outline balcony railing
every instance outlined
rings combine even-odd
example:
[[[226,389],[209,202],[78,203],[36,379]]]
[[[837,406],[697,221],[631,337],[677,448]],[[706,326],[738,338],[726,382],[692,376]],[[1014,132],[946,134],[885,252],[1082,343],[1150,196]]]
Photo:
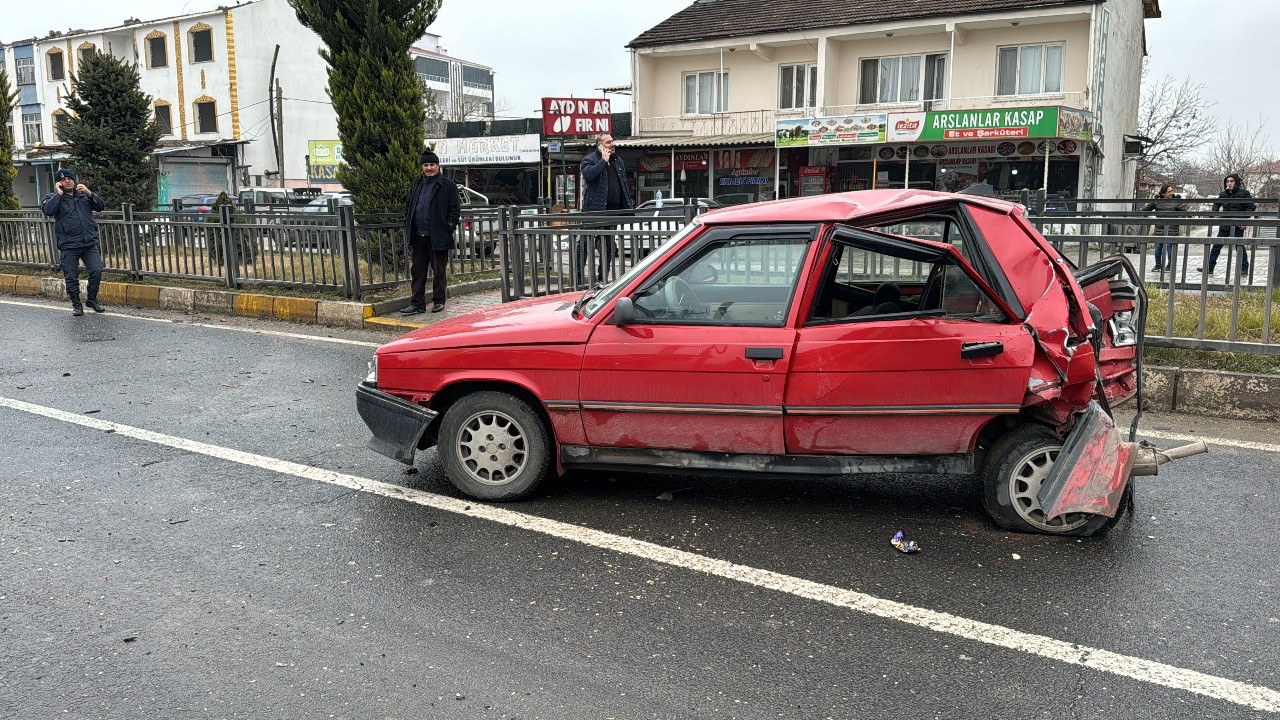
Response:
[[[693,115],[642,117],[639,121],[639,135],[690,135],[699,136],[773,133],[775,129],[775,121],[795,118],[876,113],[909,112],[1045,106],[1063,106],[1089,110],[1085,92],[1071,92],[1036,95],[998,96],[979,96],[940,99],[909,103],[836,105],[795,109],[768,109]]]

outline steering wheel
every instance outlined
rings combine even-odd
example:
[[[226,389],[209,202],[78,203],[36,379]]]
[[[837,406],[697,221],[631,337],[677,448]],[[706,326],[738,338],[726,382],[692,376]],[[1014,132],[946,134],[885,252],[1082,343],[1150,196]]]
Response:
[[[706,317],[706,308],[700,301],[689,284],[681,276],[672,276],[664,287],[664,294],[668,310],[679,307],[683,312],[683,317]]]

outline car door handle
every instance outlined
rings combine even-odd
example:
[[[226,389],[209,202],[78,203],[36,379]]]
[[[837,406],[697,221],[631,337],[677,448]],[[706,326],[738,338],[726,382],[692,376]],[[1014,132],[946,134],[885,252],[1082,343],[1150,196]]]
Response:
[[[1004,347],[1002,342],[994,341],[984,342],[966,343],[962,345],[961,354],[961,359],[971,359],[992,356],[1003,353]]]
[[[782,348],[774,347],[748,347],[745,351],[745,356],[747,359],[760,360],[779,360],[783,358],[784,353]]]

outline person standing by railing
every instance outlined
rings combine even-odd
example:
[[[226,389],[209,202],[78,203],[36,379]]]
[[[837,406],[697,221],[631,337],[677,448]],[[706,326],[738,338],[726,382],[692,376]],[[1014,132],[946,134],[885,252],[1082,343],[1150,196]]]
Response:
[[[432,313],[444,311],[446,296],[449,252],[456,246],[455,232],[462,218],[458,186],[440,173],[440,159],[434,152],[427,150],[420,157],[422,172],[414,181],[406,198],[405,235],[411,256],[411,292],[410,305],[400,310],[404,314],[425,313],[425,288],[427,267],[431,268],[433,276]]]
[[[1162,185],[1154,201],[1144,206],[1143,211],[1174,212],[1183,212],[1187,211],[1187,205],[1179,196],[1175,195],[1171,184],[1166,183]],[[1163,271],[1172,269],[1173,257],[1177,250],[1175,244],[1156,242],[1154,253],[1154,270]],[[1177,225],[1158,224],[1153,228],[1152,235],[1158,237],[1172,237],[1181,235],[1181,227]]]
[[[581,172],[585,185],[582,209],[587,212],[625,210],[633,208],[633,202],[627,186],[624,161],[615,155],[613,138],[609,133],[597,135],[595,149],[586,155],[581,162]],[[598,279],[604,276],[606,269],[610,267],[617,249],[612,237],[594,236],[595,251],[600,254]],[[578,245],[576,253],[577,278],[584,278],[589,243],[584,239]]]
[[[1224,178],[1223,184],[1224,188],[1212,206],[1214,212],[1220,211],[1239,213],[1256,211],[1256,205],[1251,201],[1252,195],[1244,188],[1241,176],[1233,173]],[[1243,237],[1245,229],[1243,225],[1221,225],[1218,229],[1218,237]],[[1213,274],[1223,243],[1212,245],[1208,263],[1208,273]],[[1249,268],[1248,254],[1245,245],[1238,245],[1240,252],[1240,266],[1242,275],[1247,273]]]
[[[105,201],[76,179],[75,173],[69,168],[62,168],[55,172],[55,191],[43,198],[42,209],[44,214],[55,219],[54,230],[67,292],[73,306],[73,316],[84,316],[84,308],[80,300],[79,267],[82,260],[88,273],[87,299],[84,304],[100,314],[106,310],[97,300],[103,269],[103,263],[99,246],[99,232],[93,213],[105,210]]]

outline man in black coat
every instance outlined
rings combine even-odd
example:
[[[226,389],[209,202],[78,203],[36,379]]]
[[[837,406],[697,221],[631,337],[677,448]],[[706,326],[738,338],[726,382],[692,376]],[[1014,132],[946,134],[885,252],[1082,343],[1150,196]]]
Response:
[[[1243,187],[1243,182],[1239,175],[1233,173],[1224,178],[1223,189],[1211,208],[1216,212],[1220,210],[1233,213],[1253,212],[1257,209],[1249,191]],[[1218,237],[1244,237],[1245,226],[1222,225],[1218,229]],[[1212,245],[1208,261],[1208,273],[1213,274],[1223,243]],[[1242,275],[1247,273],[1249,268],[1248,252],[1245,246],[1239,244],[1240,266]]]
[[[85,185],[78,182],[71,168],[61,168],[55,174],[55,190],[43,199],[42,210],[44,214],[55,219],[54,229],[68,295],[72,302],[74,315],[81,316],[85,313],[80,298],[79,267],[82,260],[89,274],[87,305],[96,312],[104,312],[105,308],[96,300],[103,271],[103,263],[99,247],[99,232],[92,212],[105,210],[105,201]]]
[[[455,247],[455,231],[461,220],[460,198],[457,185],[441,174],[439,158],[433,151],[425,151],[420,158],[422,173],[412,184],[406,200],[405,223],[405,235],[411,257],[411,304],[399,312],[406,314],[425,313],[425,290],[427,267],[431,269],[433,278],[432,313],[444,310],[446,297],[448,262],[450,250]]]

